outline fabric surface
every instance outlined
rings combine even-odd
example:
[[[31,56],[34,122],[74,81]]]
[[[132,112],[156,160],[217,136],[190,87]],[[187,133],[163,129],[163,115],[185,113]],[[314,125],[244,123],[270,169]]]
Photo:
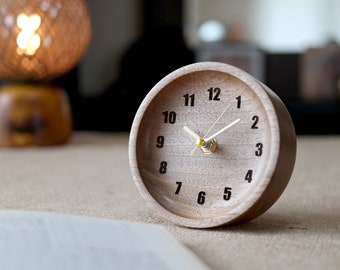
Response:
[[[340,137],[334,136],[298,136],[297,159],[292,178],[282,196],[265,214],[246,224],[208,229],[195,229],[183,228],[164,221],[153,215],[141,197],[131,177],[128,159],[128,133],[102,133],[82,132],[74,134],[72,139],[68,144],[52,147],[0,148],[0,209],[15,209],[31,211],[45,211],[132,221],[161,224],[183,244],[190,249],[213,269],[330,269],[339,269],[340,265]]]

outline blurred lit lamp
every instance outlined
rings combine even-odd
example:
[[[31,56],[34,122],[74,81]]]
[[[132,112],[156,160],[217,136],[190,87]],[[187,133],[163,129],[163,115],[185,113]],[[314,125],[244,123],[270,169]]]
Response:
[[[227,35],[227,31],[226,27],[221,21],[215,20],[207,20],[201,24],[198,30],[198,35],[201,41],[204,42],[219,42],[224,41]]]
[[[49,83],[54,79],[65,74],[75,67],[88,48],[91,37],[91,22],[86,4],[81,0],[0,0],[0,79],[7,82],[0,87],[0,146],[52,145],[64,143],[69,139],[73,129],[72,114],[68,96],[64,90]]]

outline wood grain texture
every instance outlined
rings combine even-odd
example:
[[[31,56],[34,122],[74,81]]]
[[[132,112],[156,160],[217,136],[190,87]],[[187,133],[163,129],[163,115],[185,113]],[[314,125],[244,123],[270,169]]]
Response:
[[[6,84],[0,87],[0,146],[13,147],[22,147],[56,145],[65,144],[70,138],[73,131],[73,120],[71,106],[67,93],[64,89],[54,86],[46,84],[28,84]]]
[[[279,197],[287,185],[294,167],[296,152],[296,140],[294,128],[289,113],[278,96],[247,73],[230,65],[213,62],[202,62],[183,67],[171,73],[153,87],[142,103],[135,117],[130,134],[129,147],[129,158],[132,175],[141,194],[156,214],[181,226],[204,228],[249,221],[266,211]],[[187,126],[202,137],[208,137],[238,119],[238,123],[217,136],[217,150],[208,156],[198,149],[192,154],[193,149],[197,148],[194,140],[183,131],[183,127]]]

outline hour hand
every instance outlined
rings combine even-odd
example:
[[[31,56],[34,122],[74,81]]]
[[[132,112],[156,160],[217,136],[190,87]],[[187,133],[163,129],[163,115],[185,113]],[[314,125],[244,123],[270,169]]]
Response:
[[[183,129],[190,137],[194,139],[197,146],[202,146],[203,142],[204,144],[204,139],[200,136],[187,126],[184,126]]]

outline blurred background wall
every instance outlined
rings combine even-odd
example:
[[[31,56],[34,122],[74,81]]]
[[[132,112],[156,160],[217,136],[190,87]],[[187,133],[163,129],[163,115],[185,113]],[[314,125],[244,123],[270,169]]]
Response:
[[[291,113],[298,133],[313,134],[330,134],[339,133],[339,87],[340,61],[338,45],[340,38],[340,2],[336,0],[209,0],[147,0],[103,1],[87,0],[93,23],[93,38],[88,51],[77,68],[77,95],[71,93],[74,97],[77,129],[118,130],[128,130],[137,106],[150,87],[162,77],[162,73],[156,74],[161,65],[168,66],[163,72],[168,72],[180,65],[200,60],[215,60],[228,61],[231,54],[234,58],[229,62],[237,63],[235,54],[244,56],[253,64],[249,70],[261,75],[260,79],[275,91],[283,99]],[[154,46],[152,52],[146,50],[152,46],[146,45],[146,34],[159,25],[170,25],[178,27],[183,35],[183,44],[193,55],[193,60],[183,48],[174,50],[169,49],[160,38],[151,41]],[[224,27],[223,36],[213,42],[205,42],[200,34],[201,27],[208,21],[215,21]],[[113,127],[114,117],[120,111],[113,108],[119,103],[128,104],[133,99],[134,104],[129,107],[129,116],[121,120],[125,125]],[[175,50],[183,60],[169,65],[166,55]],[[144,58],[138,58],[135,53],[142,47],[144,43]],[[135,89],[138,85],[130,85],[126,80],[135,80],[139,80],[140,90]],[[157,55],[160,61],[147,60]],[[135,67],[135,71],[129,70],[125,67]],[[313,77],[318,77],[315,82],[309,80]],[[143,76],[138,77],[137,68]],[[120,79],[128,74],[128,79]],[[153,62],[153,69],[148,69]],[[133,64],[130,59],[136,59]],[[150,82],[142,84],[144,80]]]

